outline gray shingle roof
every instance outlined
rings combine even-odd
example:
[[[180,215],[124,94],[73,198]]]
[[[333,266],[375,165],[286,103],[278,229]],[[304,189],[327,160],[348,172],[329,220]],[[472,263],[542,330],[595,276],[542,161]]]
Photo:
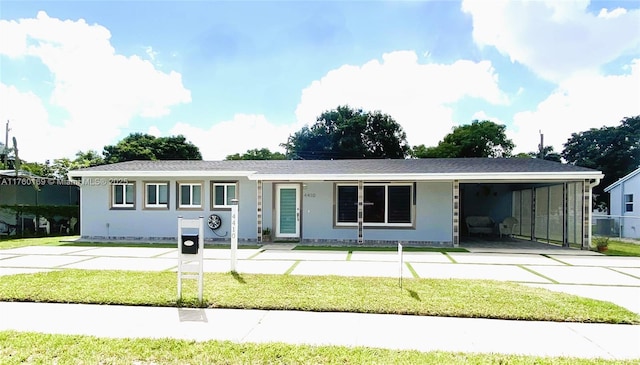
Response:
[[[249,171],[258,174],[276,174],[283,175],[306,174],[397,174],[480,173],[590,173],[599,173],[598,171],[577,166],[530,158],[450,158],[446,159],[410,159],[344,160],[245,160],[219,161],[178,160],[148,161],[133,161],[99,166],[75,170],[79,172],[102,171],[125,172],[146,171]]]

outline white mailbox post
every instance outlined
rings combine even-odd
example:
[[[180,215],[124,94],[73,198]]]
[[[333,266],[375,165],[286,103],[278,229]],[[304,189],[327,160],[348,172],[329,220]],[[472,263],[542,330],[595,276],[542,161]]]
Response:
[[[235,272],[237,271],[236,267],[237,261],[238,237],[238,199],[232,199],[231,214],[231,226],[230,259],[230,271]]]
[[[198,279],[198,300],[201,305],[203,298],[203,277],[204,225],[204,219],[202,216],[196,219],[184,219],[181,215],[178,218],[178,297],[179,302],[182,298],[182,279]]]

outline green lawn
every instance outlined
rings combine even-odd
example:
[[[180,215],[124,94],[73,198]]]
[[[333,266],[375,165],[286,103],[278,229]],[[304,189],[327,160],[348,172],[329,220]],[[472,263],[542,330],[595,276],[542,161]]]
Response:
[[[62,242],[65,240],[71,240],[79,238],[79,236],[56,236],[54,237],[26,238],[10,239],[5,239],[7,238],[0,239],[0,249],[4,249],[22,247],[29,246],[44,245],[57,246],[62,245],[69,242]]]
[[[314,246],[296,245],[293,250],[306,250],[329,251],[382,251],[389,252],[387,251],[397,252],[398,248],[395,246]],[[443,247],[403,247],[403,251],[408,252],[468,252],[468,250],[463,248]]]
[[[638,364],[634,361],[608,360],[596,359],[556,358],[494,354],[475,354],[434,351],[426,353],[415,351],[404,351],[356,347],[291,345],[279,343],[259,344],[237,344],[227,341],[213,341],[199,342],[170,339],[107,339],[84,336],[55,335],[6,331],[0,333],[0,363],[5,364],[181,364],[377,364],[512,364],[518,365],[539,364],[577,365],[596,364]]]
[[[609,239],[608,251],[602,252],[606,255],[613,256],[640,256],[640,241],[637,241],[637,243],[626,242],[613,239]]]
[[[56,236],[54,237],[26,238],[10,239],[0,239],[0,249],[6,249],[30,246],[38,246],[42,245],[53,246],[69,246],[92,247],[146,247],[169,248],[173,248],[177,247],[177,243],[159,243],[137,242],[73,242],[80,236]],[[204,248],[223,249],[229,249],[231,244],[211,244],[207,243]],[[253,249],[260,248],[260,245],[239,245],[240,248],[247,249]]]
[[[450,279],[405,279],[401,290],[397,279],[361,277],[276,275],[227,273],[223,274],[205,273],[204,307],[321,311],[407,314],[440,316],[529,320],[617,323],[640,323],[640,316],[611,303],[506,282]],[[5,276],[0,282],[0,301],[15,301],[110,304],[160,306],[176,306],[177,275],[173,272],[138,272],[116,271],[62,270],[53,272]],[[182,306],[196,306],[195,281],[186,281]]]

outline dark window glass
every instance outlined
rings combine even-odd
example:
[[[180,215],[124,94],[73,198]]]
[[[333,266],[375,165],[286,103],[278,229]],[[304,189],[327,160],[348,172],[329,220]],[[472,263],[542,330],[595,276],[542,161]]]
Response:
[[[156,197],[156,185],[147,185],[147,200],[148,204],[157,204]]]
[[[341,223],[357,223],[357,196],[358,190],[356,186],[338,186],[338,204],[337,221]]]
[[[225,188],[223,185],[216,185],[215,188],[215,201],[214,205],[221,206],[225,204],[225,196],[224,192]]]
[[[364,186],[364,222],[369,223],[385,223],[385,186]]]
[[[388,186],[388,223],[411,223],[411,186]]]
[[[115,194],[114,200],[114,204],[116,204],[120,205],[124,204],[124,186],[122,185],[114,185],[114,196]]]
[[[181,185],[180,187],[181,193],[180,204],[183,205],[191,205],[191,186],[187,185]]]

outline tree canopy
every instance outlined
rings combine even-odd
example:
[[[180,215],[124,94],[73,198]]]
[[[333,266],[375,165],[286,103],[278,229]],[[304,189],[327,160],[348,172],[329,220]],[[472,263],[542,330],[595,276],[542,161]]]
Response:
[[[304,127],[289,138],[282,146],[286,148],[287,157],[295,159],[348,159],[387,158],[400,159],[409,156],[410,148],[406,140],[406,134],[400,125],[390,116],[379,111],[365,112],[361,109],[353,109],[348,106],[340,106],[336,109],[323,112],[313,125]]]
[[[59,178],[66,179],[68,178],[68,173],[70,170],[101,165],[104,164],[104,160],[98,152],[93,150],[90,150],[85,152],[80,151],[75,154],[76,158],[73,160],[66,158],[55,159],[51,167],[54,176]]]
[[[454,127],[453,131],[446,136],[434,147],[426,147],[423,145],[419,145],[414,148],[413,153],[414,157],[421,158],[452,158],[475,157],[510,157],[514,146],[513,142],[505,136],[506,126],[497,124],[487,120],[480,121],[474,120],[471,124]]]
[[[542,155],[543,153],[542,159],[550,161],[559,162],[561,162],[561,156],[559,153],[555,152],[553,146],[544,146],[542,150]],[[540,151],[536,151],[534,152],[530,152],[527,154],[529,157],[536,158],[540,158]]]
[[[279,152],[272,152],[267,148],[263,148],[261,149],[251,149],[241,155],[238,153],[231,155],[226,156],[225,160],[282,160],[287,159],[285,155]]]
[[[600,184],[594,188],[594,194],[598,203],[606,202],[606,198],[603,193],[603,189],[640,166],[640,116],[623,118],[619,126],[595,128],[585,131],[572,134],[570,139],[564,145],[562,156],[567,162],[580,166],[595,169],[602,171],[605,175]]]
[[[105,163],[112,163],[136,160],[201,160],[202,157],[198,147],[187,141],[185,137],[181,135],[168,137],[155,137],[149,134],[133,133],[118,142],[116,145],[108,145],[104,147],[103,155]]]

